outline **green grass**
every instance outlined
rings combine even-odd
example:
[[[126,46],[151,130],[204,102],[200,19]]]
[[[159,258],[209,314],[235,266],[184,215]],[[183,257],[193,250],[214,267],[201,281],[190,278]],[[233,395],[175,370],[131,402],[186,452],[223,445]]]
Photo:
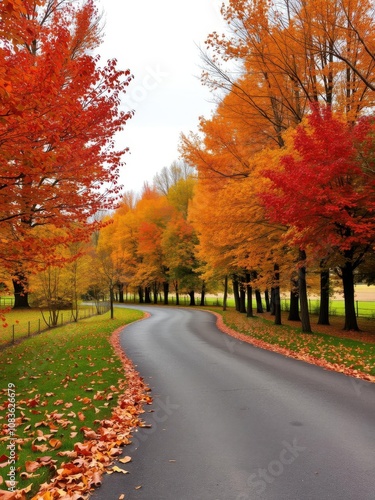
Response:
[[[17,341],[26,337],[31,336],[47,329],[47,325],[44,320],[41,310],[36,308],[34,309],[19,309],[14,310],[10,309],[5,312],[5,322],[0,323],[0,347],[8,344],[14,340]],[[71,310],[62,310],[59,315],[59,324],[60,326],[71,321]],[[81,319],[82,318],[96,313],[96,309],[92,306],[80,306],[79,310]],[[46,319],[48,319],[48,312],[44,312]]]
[[[222,315],[224,323],[232,329],[243,334],[268,343],[272,345],[289,349],[301,355],[309,355],[325,362],[342,365],[353,370],[357,370],[375,377],[375,333],[369,333],[365,335],[351,333],[347,334],[340,330],[339,322],[343,322],[343,318],[337,318],[338,322],[330,327],[320,328],[314,323],[316,318],[312,318],[312,326],[314,333],[310,334],[301,333],[301,327],[285,324],[286,314],[283,319],[284,325],[275,326],[269,318],[263,318],[259,315],[253,318],[249,318],[231,308],[224,312],[218,308],[209,308]],[[357,335],[358,339],[353,337]]]
[[[124,377],[122,365],[109,343],[109,338],[112,332],[119,327],[141,318],[142,312],[116,308],[116,318],[110,321],[109,313],[60,327],[31,338],[0,352],[0,363],[3,368],[1,373],[0,412],[0,457],[7,454],[7,445],[9,438],[5,436],[8,394],[8,384],[15,384],[17,428],[17,465],[19,474],[25,470],[25,461],[35,461],[39,456],[49,455],[60,464],[66,459],[58,455],[59,451],[73,451],[74,443],[83,441],[82,427],[96,429],[99,421],[109,417],[117,400],[115,388]],[[36,494],[40,485],[49,479],[50,474],[49,469],[42,467],[35,473],[35,477],[25,480],[19,479],[18,488],[26,488],[29,484],[33,485],[32,493]],[[62,446],[55,450],[50,439],[58,439]],[[5,481],[7,471],[7,467],[0,469],[0,473]],[[33,443],[41,447],[39,451],[32,451]]]
[[[355,307],[357,312],[357,316],[371,318],[375,318],[375,301],[355,301]],[[333,300],[330,300],[330,315],[335,316],[343,316],[345,312],[345,308],[344,301],[339,299]],[[223,301],[221,297],[208,296],[205,300],[205,305],[213,307],[218,306],[222,306]],[[309,299],[309,311],[313,314],[318,314],[320,305],[319,299]],[[290,302],[289,298],[281,298],[281,304],[282,310],[289,310]],[[227,307],[235,307],[234,299],[230,297],[227,302]],[[253,301],[253,308],[256,309],[256,303],[254,298]],[[265,309],[265,303],[263,300],[263,306]]]

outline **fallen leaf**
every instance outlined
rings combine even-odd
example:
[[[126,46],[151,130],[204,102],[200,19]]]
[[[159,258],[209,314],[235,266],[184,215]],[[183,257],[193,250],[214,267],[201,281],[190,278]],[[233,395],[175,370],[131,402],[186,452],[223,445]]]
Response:
[[[92,486],[99,487],[102,483],[101,474],[98,472],[94,472],[94,473],[92,477],[90,482]]]
[[[40,463],[36,461],[27,461],[26,460],[25,465],[26,472],[30,473],[34,472],[39,468],[41,467]]]
[[[62,442],[60,440],[53,438],[49,440],[49,443],[52,448],[57,450],[58,449],[62,446]]]
[[[114,472],[122,473],[124,474],[128,474],[129,472],[129,471],[124,470],[116,466],[113,466],[110,470]]]
[[[48,447],[46,444],[38,445],[32,444],[32,451],[36,451],[43,452],[48,451],[49,448]]]
[[[31,479],[37,477],[41,476],[39,475],[41,474],[36,474],[24,472],[23,471],[20,475],[20,478],[24,480],[27,479]]]

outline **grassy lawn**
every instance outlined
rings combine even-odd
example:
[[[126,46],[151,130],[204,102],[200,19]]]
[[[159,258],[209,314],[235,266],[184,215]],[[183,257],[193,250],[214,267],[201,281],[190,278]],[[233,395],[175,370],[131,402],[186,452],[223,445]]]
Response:
[[[322,361],[338,365],[342,365],[352,370],[357,370],[375,377],[375,321],[363,318],[358,321],[362,332],[344,332],[342,329],[344,321],[342,317],[330,317],[331,326],[321,326],[316,324],[316,317],[312,316],[311,319],[313,334],[302,334],[298,323],[287,321],[287,313],[282,314],[282,326],[273,325],[273,318],[267,313],[248,319],[245,314],[241,314],[231,308],[224,312],[221,308],[211,307],[209,309],[221,315],[225,324],[230,328],[246,336],[277,346],[289,349],[303,356],[312,356]]]
[[[116,308],[116,319],[110,320],[109,313],[60,327],[28,339],[19,344],[0,351],[1,376],[0,409],[0,465],[5,463],[4,457],[9,456],[7,449],[9,438],[5,433],[7,422],[8,387],[14,387],[16,405],[17,471],[18,489],[33,486],[28,498],[37,492],[40,485],[48,480],[53,472],[50,467],[41,467],[36,471],[30,473],[30,464],[44,456],[56,461],[55,467],[67,460],[63,453],[73,450],[75,443],[84,441],[87,430],[96,430],[100,421],[109,417],[117,402],[118,388],[124,377],[124,371],[120,361],[109,342],[110,334],[121,326],[139,319],[143,316],[143,312]],[[7,489],[4,483],[9,466],[0,468],[0,489]]]
[[[375,301],[370,300],[366,301],[362,300],[356,300],[355,305],[357,316],[375,319]],[[343,316],[345,312],[345,307],[343,299],[330,299],[330,315],[335,316]],[[218,307],[222,306],[223,301],[222,298],[209,296],[205,300],[206,306]],[[309,301],[309,310],[311,314],[319,314],[320,299],[310,298]],[[290,302],[289,298],[282,297],[281,304],[282,310],[289,310],[289,306]],[[233,297],[229,297],[227,303],[228,307],[234,307],[235,305]],[[256,303],[254,298],[253,301],[253,308],[256,309]],[[265,309],[265,303],[263,300],[263,306]]]
[[[5,315],[5,322],[3,321],[0,325],[0,347],[10,343],[14,340],[17,341],[23,338],[40,332],[48,328],[43,318],[43,315],[40,309],[36,308],[28,309],[6,310]],[[71,310],[62,310],[59,315],[59,326],[71,321]],[[91,306],[81,305],[79,309],[80,313],[80,318],[96,313],[95,307]],[[48,312],[44,312],[44,315],[48,321]]]

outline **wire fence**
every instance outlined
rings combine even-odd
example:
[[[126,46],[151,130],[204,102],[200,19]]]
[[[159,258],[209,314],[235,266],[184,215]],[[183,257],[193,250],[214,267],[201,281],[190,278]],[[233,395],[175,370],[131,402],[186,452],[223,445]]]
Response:
[[[0,296],[0,306],[1,308],[12,307],[14,303],[14,298],[12,297],[8,297]]]
[[[2,333],[0,337],[0,348],[4,348],[30,337],[55,328],[89,318],[98,315],[104,314],[110,310],[110,306],[109,302],[101,302],[97,304],[83,307],[78,309],[78,315],[76,312],[65,310],[59,312],[58,321],[56,325],[52,326],[48,325],[44,319],[42,313],[41,313],[39,318],[25,322],[20,321],[8,326]],[[43,311],[44,316],[48,322],[49,315],[48,311]]]
[[[375,301],[361,301],[355,300],[355,306],[356,316],[359,318],[375,319]],[[345,316],[345,306],[343,300],[330,300],[329,305],[329,316]],[[320,307],[318,300],[314,299],[309,299],[308,302],[309,310],[310,314],[314,314],[318,315]],[[290,303],[288,299],[281,299],[281,307],[283,311],[289,311],[290,307]]]

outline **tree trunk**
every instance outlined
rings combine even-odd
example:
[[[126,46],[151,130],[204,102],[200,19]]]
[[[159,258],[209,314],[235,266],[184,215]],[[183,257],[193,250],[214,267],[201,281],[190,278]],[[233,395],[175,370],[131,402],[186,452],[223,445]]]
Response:
[[[329,318],[329,270],[327,271],[321,271],[320,276],[320,303],[318,323],[320,325],[330,325]]]
[[[276,285],[274,288],[274,299],[275,321],[275,325],[280,325],[282,324],[281,317],[281,307],[280,292],[279,281],[280,277],[279,268],[278,264],[275,264],[274,267],[275,274],[274,274]]]
[[[200,306],[204,306],[205,304],[205,293],[206,289],[204,281],[202,284],[201,295],[200,302]]]
[[[257,313],[263,313],[263,306],[261,297],[261,293],[260,293],[259,289],[257,289],[255,290],[255,294],[257,309]]]
[[[270,298],[268,289],[266,289],[264,293],[265,295],[266,311],[269,312],[270,312]]]
[[[111,285],[109,290],[110,298],[110,318],[113,319],[114,317],[114,287],[112,286]]]
[[[124,285],[121,283],[118,284],[119,294],[119,303],[124,303]]]
[[[163,287],[164,301],[164,305],[168,305],[169,303],[169,282],[165,281],[164,283],[163,281]]]
[[[176,305],[180,305],[179,296],[179,290],[178,283],[177,280],[174,284],[175,288],[176,301]]]
[[[290,302],[290,308],[288,318],[288,320],[293,321],[300,321],[299,308],[299,302],[298,285],[298,281],[294,276],[291,280]]]
[[[155,281],[153,284],[153,303],[156,304],[158,303],[158,285]]]
[[[275,314],[275,288],[273,287],[271,287],[270,301],[269,306],[269,311],[272,316],[276,315]]]
[[[145,287],[145,302],[146,304],[150,304],[151,302],[151,290],[149,286]]]
[[[236,311],[240,311],[240,301],[239,284],[237,275],[233,276],[233,290],[235,303],[235,307]]]
[[[192,291],[190,291],[188,295],[189,295],[190,299],[190,304],[188,305],[193,306],[195,306],[196,305],[195,300],[195,293],[193,289]]]
[[[241,282],[240,285],[240,313],[246,313],[246,293],[245,286],[243,282]]]
[[[28,283],[27,279],[22,273],[18,273],[16,277],[12,280],[13,284],[14,292],[14,302],[13,309],[26,308],[30,308],[28,300],[28,290],[27,292]]]
[[[228,288],[228,277],[226,274],[224,281],[224,287],[223,304],[223,311],[226,311],[227,307]]]
[[[312,333],[311,327],[308,306],[307,290],[306,277],[306,268],[304,265],[300,265],[298,272],[298,280],[299,294],[301,311],[302,333]],[[304,250],[299,250],[299,262],[306,262],[306,254]]]
[[[253,317],[252,300],[252,287],[250,283],[251,283],[251,277],[250,273],[246,273],[246,287],[247,301],[247,305],[246,309],[247,317]]]
[[[143,287],[139,286],[138,288],[139,302],[141,304],[145,303],[144,302],[144,292]]]
[[[345,314],[345,319],[344,330],[349,330],[360,331],[357,321],[355,309],[354,279],[353,267],[352,262],[348,261],[344,266],[340,267],[342,275],[342,279],[344,292]]]

